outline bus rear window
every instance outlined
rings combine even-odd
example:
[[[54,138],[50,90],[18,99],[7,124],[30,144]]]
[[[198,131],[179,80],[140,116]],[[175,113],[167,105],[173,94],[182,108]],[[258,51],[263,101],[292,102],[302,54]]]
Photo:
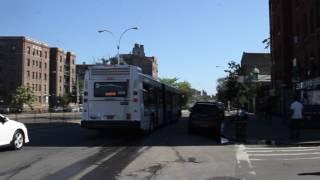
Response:
[[[127,95],[128,82],[96,82],[94,85],[94,97],[126,97]]]

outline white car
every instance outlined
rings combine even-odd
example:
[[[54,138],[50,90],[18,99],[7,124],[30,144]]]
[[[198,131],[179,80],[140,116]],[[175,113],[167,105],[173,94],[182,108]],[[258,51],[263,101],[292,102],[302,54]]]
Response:
[[[4,116],[0,114],[0,146],[11,146],[14,150],[18,150],[22,148],[24,144],[29,142],[29,139],[27,130],[26,126],[22,123],[15,121],[11,120],[7,117]]]

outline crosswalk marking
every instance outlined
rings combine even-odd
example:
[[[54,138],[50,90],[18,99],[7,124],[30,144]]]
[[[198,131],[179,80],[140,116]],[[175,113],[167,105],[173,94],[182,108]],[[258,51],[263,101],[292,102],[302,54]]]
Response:
[[[279,150],[266,150],[250,151],[245,151],[248,153],[264,153],[279,152],[300,152],[313,151],[320,150],[320,149],[291,149],[293,150],[288,149],[284,150],[286,149],[283,149]]]
[[[289,153],[283,154],[285,153],[275,154],[249,154],[249,156],[294,156],[309,155],[320,154],[320,152],[312,152],[310,153]]]
[[[247,155],[250,161],[284,161],[303,160],[319,160],[320,158],[320,146],[308,147],[249,147],[243,146],[240,150]]]
[[[269,161],[267,160],[272,161],[287,161],[302,160],[319,160],[320,158],[320,157],[311,157],[309,158],[290,158],[274,159],[268,159],[254,158],[250,158],[251,161]]]
[[[268,150],[273,149],[277,150],[286,149],[284,150],[291,149],[319,149],[320,151],[320,146],[308,147],[303,147],[299,146],[297,147],[247,147],[244,149],[249,150]]]

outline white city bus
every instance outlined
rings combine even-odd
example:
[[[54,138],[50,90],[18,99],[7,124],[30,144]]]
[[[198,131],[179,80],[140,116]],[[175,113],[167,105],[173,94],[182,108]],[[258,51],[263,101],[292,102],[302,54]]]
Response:
[[[89,67],[85,74],[83,100],[83,107],[81,125],[81,127],[98,129],[101,128],[134,128],[146,131],[152,131],[153,129],[170,122],[176,120],[180,117],[181,108],[181,94],[176,88],[160,82],[149,76],[142,73],[141,68],[134,66],[127,65],[111,66],[98,65],[96,66]]]

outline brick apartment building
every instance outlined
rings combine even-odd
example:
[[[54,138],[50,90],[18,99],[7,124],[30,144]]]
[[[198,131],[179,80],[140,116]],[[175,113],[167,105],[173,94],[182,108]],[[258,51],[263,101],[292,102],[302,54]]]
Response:
[[[47,44],[33,40],[29,38],[23,37],[0,37],[0,93],[2,104],[10,104],[11,101],[17,87],[23,85],[28,86],[32,88],[36,96],[36,100],[34,104],[35,109],[48,109],[49,78],[49,48]]]
[[[71,92],[71,93],[76,91],[76,58],[76,54],[72,52],[67,52],[66,56],[65,71],[64,75],[65,77],[65,92]]]
[[[37,100],[34,102],[33,107],[36,110],[47,110],[49,106],[49,97],[51,97],[51,93],[50,80],[53,69],[51,68],[52,62],[51,49],[47,44],[22,36],[0,36],[0,105],[4,105],[9,106],[12,101],[12,98],[17,88],[22,85],[29,86],[33,90]],[[71,80],[75,78],[75,64],[70,65],[70,70],[74,72],[73,76],[70,76]],[[57,75],[64,76],[65,74],[58,69]],[[75,61],[75,54],[69,57]],[[74,85],[70,83],[68,86],[68,90]],[[58,54],[65,58],[66,60],[66,54]],[[64,92],[58,91],[59,95],[63,95]],[[59,77],[53,80],[60,82]],[[26,105],[23,110],[29,110]]]
[[[76,56],[75,54],[70,52],[66,52],[62,49],[58,48],[54,47],[56,48],[50,48],[50,101],[50,105],[52,106],[58,104],[58,97],[61,97],[67,94],[71,94],[75,91],[76,81],[76,69],[75,60]]]
[[[158,78],[158,69],[157,58],[153,56],[149,57],[145,56],[144,47],[143,45],[135,44],[131,54],[121,54],[120,57],[124,62],[130,65],[134,65],[139,67],[142,69],[143,73],[151,76],[155,78]],[[116,64],[117,63],[117,59],[116,58],[112,58],[111,61],[112,64]]]
[[[278,97],[278,107],[279,111],[285,114],[288,114],[288,107],[293,95],[299,93],[301,98],[305,98],[305,93],[303,89],[314,90],[320,85],[320,32],[320,0],[310,0],[306,1],[298,0],[269,0],[270,22],[271,53],[272,63],[272,78],[273,90],[271,94]]]

